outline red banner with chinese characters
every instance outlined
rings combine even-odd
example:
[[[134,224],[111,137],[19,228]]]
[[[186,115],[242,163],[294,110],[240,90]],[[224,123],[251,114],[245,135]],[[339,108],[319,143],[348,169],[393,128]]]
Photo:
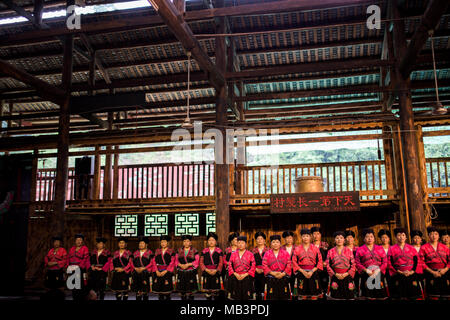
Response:
[[[359,192],[310,192],[308,193],[274,194],[270,195],[270,207],[271,213],[296,213],[319,212],[337,212],[360,211],[360,203]]]

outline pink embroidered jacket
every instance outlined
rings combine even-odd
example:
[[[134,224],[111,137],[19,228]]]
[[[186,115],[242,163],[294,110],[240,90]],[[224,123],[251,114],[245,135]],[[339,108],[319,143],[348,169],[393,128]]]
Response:
[[[200,268],[203,272],[206,269],[213,269],[211,270],[217,269],[219,273],[222,271],[223,265],[223,259],[224,261],[223,253],[221,249],[217,247],[215,247],[213,252],[211,253],[210,249],[206,248],[202,251],[199,263]]]
[[[332,276],[336,273],[344,273],[348,272],[349,275],[353,278],[355,274],[356,270],[356,265],[354,255],[352,250],[347,247],[343,247],[340,255],[336,246],[328,251],[326,263],[327,267],[327,271],[330,276]]]
[[[131,263],[132,269],[145,267],[147,271],[152,272],[152,270],[153,252],[149,249],[147,249],[141,256],[141,254],[140,250],[136,250],[133,255],[131,259]]]
[[[89,251],[87,247],[88,246],[83,246],[77,251],[75,246],[74,246],[69,250],[68,259],[68,265],[77,265],[82,269],[88,269],[90,266],[90,260]]]
[[[57,270],[62,269],[67,267],[68,260],[67,259],[67,251],[63,248],[61,247],[55,250],[55,248],[50,249],[44,259],[45,265],[49,270]],[[57,264],[52,266],[48,266],[49,261],[50,262],[57,262]]]
[[[363,245],[358,248],[356,256],[356,268],[361,275],[367,267],[374,266],[378,266],[383,274],[385,274],[387,266],[387,257],[383,247],[378,245],[374,245],[372,251],[365,245]]]
[[[184,270],[190,270],[197,269],[199,265],[199,255],[198,251],[194,248],[190,247],[188,252],[186,256],[183,248],[179,249],[175,259],[176,261],[176,266],[178,266],[178,264],[183,264],[192,263],[192,266],[191,266]],[[180,270],[183,270],[183,269],[180,268]]]
[[[262,266],[264,271],[264,275],[268,275],[271,271],[278,272],[285,272],[289,277],[291,274],[291,258],[288,252],[282,249],[279,250],[277,258],[274,253],[274,252],[271,248],[265,254],[262,262]]]
[[[388,253],[388,266],[389,274],[393,275],[397,273],[397,271],[413,271],[417,273],[422,273],[422,266],[419,260],[419,256],[415,248],[408,244],[404,245],[403,249],[397,244],[390,247]]]
[[[102,251],[99,255],[97,249],[95,249],[92,253],[90,257],[90,264],[92,268],[92,266],[101,267],[102,271],[106,272],[110,270],[110,265],[112,262],[112,260],[110,252],[106,249],[102,250]]]
[[[242,274],[247,273],[252,277],[255,277],[256,263],[253,254],[246,249],[240,258],[239,253],[239,249],[231,254],[230,260],[228,266],[228,273],[230,276],[234,273]]]
[[[155,250],[155,255],[153,260],[153,264],[152,268],[153,272],[159,271],[160,272],[166,270],[169,272],[173,273],[176,266],[176,255],[173,249],[169,248],[167,248],[163,255],[162,250],[163,249],[159,248]]]
[[[130,273],[133,269],[132,260],[132,256],[133,258],[131,251],[127,250],[125,250],[120,256],[120,251],[118,250],[114,252],[110,266],[110,270],[112,271],[116,268],[123,268],[125,273]]]
[[[427,267],[434,270],[442,269],[446,267],[450,267],[449,248],[445,245],[439,242],[436,251],[430,243],[427,243],[421,246],[419,253],[420,258],[423,264],[424,264],[423,268]]]
[[[322,256],[319,249],[315,245],[311,244],[307,250],[301,245],[297,246],[292,259],[294,273],[302,269],[310,271],[315,267],[319,270],[323,270],[323,265]]]

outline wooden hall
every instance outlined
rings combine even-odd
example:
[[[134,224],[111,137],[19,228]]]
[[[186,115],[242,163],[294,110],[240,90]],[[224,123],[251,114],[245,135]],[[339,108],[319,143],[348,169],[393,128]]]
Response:
[[[124,1],[98,0],[0,1],[0,242],[11,263],[0,271],[14,272],[6,292],[24,289],[16,282],[42,286],[43,260],[53,235],[62,235],[64,247],[71,246],[76,233],[84,233],[87,246],[92,249],[98,236],[106,237],[109,250],[115,249],[117,236],[128,235],[130,247],[136,248],[137,236],[150,236],[150,248],[157,248],[160,235],[171,234],[173,248],[181,247],[181,234],[193,233],[195,248],[204,248],[207,231],[215,230],[224,249],[231,230],[247,235],[251,246],[256,231],[264,231],[268,236],[292,229],[298,242],[301,227],[320,226],[329,244],[335,230],[352,229],[356,234],[365,227],[393,229],[398,226],[425,232],[428,225],[449,229],[450,195],[450,12],[448,0],[174,0]],[[359,211],[274,213],[270,196],[295,193],[295,179],[302,176],[322,176],[325,192],[359,192]],[[204,154],[203,158],[186,159],[177,137],[182,132],[192,155]],[[344,155],[330,152],[351,145],[358,147]],[[297,150],[308,150],[291,157],[277,157],[283,153],[294,154]],[[75,13],[66,13],[66,8],[76,5]]]

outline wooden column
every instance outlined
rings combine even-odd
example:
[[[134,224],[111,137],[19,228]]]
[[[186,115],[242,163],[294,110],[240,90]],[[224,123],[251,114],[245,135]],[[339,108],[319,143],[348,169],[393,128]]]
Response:
[[[91,57],[91,59],[89,63],[89,75],[88,82],[89,86],[88,95],[93,95],[94,91],[93,89],[95,85],[95,75],[96,71],[95,67],[96,63],[96,53],[94,52]]]
[[[420,179],[423,195],[422,195],[424,202],[424,207],[425,227],[431,226],[431,209],[428,203],[428,194],[427,190],[428,188],[428,184],[425,153],[424,147],[423,136],[422,126],[417,125],[415,130],[417,144],[418,156],[419,163]]]
[[[74,44],[73,39],[73,34],[68,34],[64,36],[64,49],[63,60],[62,83],[63,90],[65,91],[65,98],[63,102],[60,106],[59,129],[57,147],[58,151],[56,179],[55,186],[57,192],[55,192],[54,209],[54,216],[51,225],[51,232],[61,236],[63,235],[65,224],[65,211],[67,191],[68,173],[69,141],[69,137],[70,115],[69,111],[70,105],[70,89],[72,82],[73,58],[73,48]],[[67,0],[67,6],[74,5],[74,0]]]
[[[395,171],[395,178],[397,193],[399,200],[399,211],[395,218],[397,225],[405,227],[407,224],[406,217],[407,213],[406,206],[406,194],[403,176],[403,172],[401,159],[400,154],[401,150],[400,146],[401,142],[399,139],[398,129],[399,130],[398,126],[393,128],[394,159]]]
[[[385,164],[386,180],[386,186],[388,190],[394,190],[395,172],[393,154],[394,150],[392,137],[390,138],[383,138],[383,147]],[[392,135],[392,128],[389,126],[383,126],[382,131],[383,135]],[[388,197],[391,198],[391,196]]]
[[[246,137],[244,136],[239,136],[237,137],[236,160],[236,168],[240,168],[245,166],[247,158],[246,157]],[[236,184],[235,194],[243,194],[245,189],[245,185],[244,176],[242,171],[236,170],[235,178]]]
[[[112,148],[109,144],[108,146],[106,146],[105,164],[104,171],[104,178],[103,195],[103,199],[111,199],[112,187],[112,155],[111,150],[112,152]],[[113,113],[109,111],[108,116],[108,129],[112,131],[113,121]]]
[[[31,190],[30,197],[29,216],[34,215],[36,209],[36,205],[35,200],[36,202],[37,183],[38,163],[38,156],[39,150],[35,149],[33,153],[33,158],[31,176]]]
[[[101,168],[101,164],[100,151],[100,147],[101,146],[97,145],[95,146],[94,167],[93,190],[93,199],[95,199],[96,200],[100,198],[100,182],[101,174],[100,176]]]
[[[399,105],[400,115],[400,127],[401,135],[406,186],[408,208],[409,210],[411,229],[421,230],[425,234],[425,228],[422,187],[420,181],[418,155],[417,144],[415,133],[413,109],[412,109],[411,86],[409,76],[405,79],[401,74],[397,63],[395,70],[397,83],[395,87],[398,88]],[[395,58],[398,60],[406,54],[407,49],[406,45],[404,21],[400,19],[401,17],[396,4],[393,8],[393,16],[396,20],[394,23],[394,50]]]
[[[118,199],[119,181],[119,153],[117,152],[119,148],[120,147],[116,145],[114,148],[115,152],[114,157],[113,176],[113,199]]]
[[[173,0],[174,4],[179,13],[183,16],[185,13],[186,9],[186,5],[185,0]]]
[[[223,137],[222,142],[222,159],[218,159],[216,154],[215,173],[215,195],[216,217],[216,228],[218,236],[218,240],[223,249],[227,246],[228,237],[230,228],[229,205],[229,166],[226,162],[226,137],[225,126],[227,122],[227,90],[225,82],[216,92],[216,123],[217,127],[221,132]],[[227,60],[227,55],[225,37],[217,37],[215,41],[216,65],[219,70],[224,74],[226,70]],[[226,30],[225,17],[216,18],[216,33],[222,33]],[[219,6],[224,4],[219,2]],[[219,161],[223,163],[216,163]]]
[[[2,100],[0,100],[0,116],[1,118],[4,114],[4,101]],[[0,133],[0,137],[5,135],[8,133],[3,131]],[[3,125],[3,121],[0,121],[0,127],[4,126]]]

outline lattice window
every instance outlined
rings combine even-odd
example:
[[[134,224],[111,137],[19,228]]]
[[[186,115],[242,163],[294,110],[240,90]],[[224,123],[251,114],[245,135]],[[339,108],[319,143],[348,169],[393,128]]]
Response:
[[[215,222],[216,217],[215,213],[207,213],[206,216],[206,235],[210,232],[216,232],[216,220]]]
[[[187,213],[183,214],[175,214],[175,236],[180,236],[184,234],[189,234],[193,236],[199,236],[199,214],[197,213]]]
[[[137,236],[138,234],[138,219],[137,215],[117,215],[116,214],[115,219],[114,233],[116,237],[123,236]]]
[[[144,235],[147,236],[155,236],[168,235],[168,214],[149,214],[144,216]]]

